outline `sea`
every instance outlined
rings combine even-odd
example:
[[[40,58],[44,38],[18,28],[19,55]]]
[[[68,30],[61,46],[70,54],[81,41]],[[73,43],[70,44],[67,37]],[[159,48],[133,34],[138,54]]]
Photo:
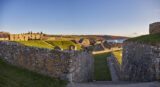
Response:
[[[127,39],[119,39],[115,40],[116,39],[112,40],[106,40],[104,41],[115,43],[122,43]]]

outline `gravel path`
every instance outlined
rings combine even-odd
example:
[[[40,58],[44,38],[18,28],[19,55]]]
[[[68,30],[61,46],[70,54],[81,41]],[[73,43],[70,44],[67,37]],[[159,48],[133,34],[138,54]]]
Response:
[[[95,54],[98,54],[108,52],[119,50],[122,50],[122,48],[111,48],[113,49],[108,50],[110,49],[106,49],[102,51],[94,51],[91,53]]]

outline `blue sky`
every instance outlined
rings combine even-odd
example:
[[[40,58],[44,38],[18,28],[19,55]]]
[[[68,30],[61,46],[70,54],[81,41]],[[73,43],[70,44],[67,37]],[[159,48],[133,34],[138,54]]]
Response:
[[[32,30],[34,32],[39,32],[41,31],[45,33],[52,34],[98,34],[115,35],[119,35],[126,36],[134,34],[146,34],[148,33],[149,25],[150,23],[160,21],[160,0],[0,0],[0,31],[7,31],[11,33],[22,33],[27,32]]]

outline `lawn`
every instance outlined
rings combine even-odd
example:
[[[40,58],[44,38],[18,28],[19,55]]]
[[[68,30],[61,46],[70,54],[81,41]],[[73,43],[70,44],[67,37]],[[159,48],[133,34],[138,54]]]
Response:
[[[113,53],[120,64],[121,66],[122,62],[122,50],[117,50],[119,51],[113,51]]]
[[[130,41],[135,42],[148,44],[152,45],[156,45],[160,43],[160,34],[148,34],[150,35],[145,35],[133,38],[131,38],[125,41]]]
[[[80,49],[82,48],[80,46],[76,44],[71,41],[67,40],[52,40],[50,41],[45,41],[48,43],[52,45],[53,46],[58,46],[65,50],[68,49],[69,46],[72,45],[76,46],[78,51]]]
[[[22,44],[23,44],[27,46],[32,46],[46,48],[53,49],[53,46],[48,44],[49,43],[47,43],[43,41],[15,41]]]
[[[101,54],[96,54],[94,55],[95,59],[95,67],[94,65],[95,69],[94,76],[94,80],[99,81],[111,81],[112,80],[111,77],[110,71],[108,66],[107,63],[107,57],[110,56],[111,53],[99,53]]]
[[[36,72],[31,72],[27,70],[16,67],[12,65],[8,64],[5,62],[1,60],[0,61],[0,87],[65,87],[67,84],[67,82],[61,80],[57,80],[47,76],[35,73]]]
[[[46,48],[52,49],[56,46],[58,46],[65,50],[68,49],[68,48],[70,45],[74,45],[78,48],[76,49],[79,50],[82,48],[80,46],[76,44],[71,41],[67,40],[56,40],[44,41],[40,40],[42,41],[36,41],[38,40],[34,41],[15,41],[21,44],[23,44],[27,46],[32,46]]]

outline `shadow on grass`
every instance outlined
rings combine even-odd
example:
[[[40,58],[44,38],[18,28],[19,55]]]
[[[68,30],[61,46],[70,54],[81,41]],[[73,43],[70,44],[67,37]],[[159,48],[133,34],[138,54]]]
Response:
[[[33,72],[23,69],[13,66],[1,60],[0,61],[0,87],[65,87],[67,84],[67,82],[61,80],[57,80],[48,76],[35,73],[36,72]]]
[[[95,67],[94,65],[95,69],[94,76],[94,80],[99,81],[112,81],[110,72],[107,62],[107,57],[111,55],[110,51],[109,53],[104,53],[96,54],[94,55],[95,59]]]

